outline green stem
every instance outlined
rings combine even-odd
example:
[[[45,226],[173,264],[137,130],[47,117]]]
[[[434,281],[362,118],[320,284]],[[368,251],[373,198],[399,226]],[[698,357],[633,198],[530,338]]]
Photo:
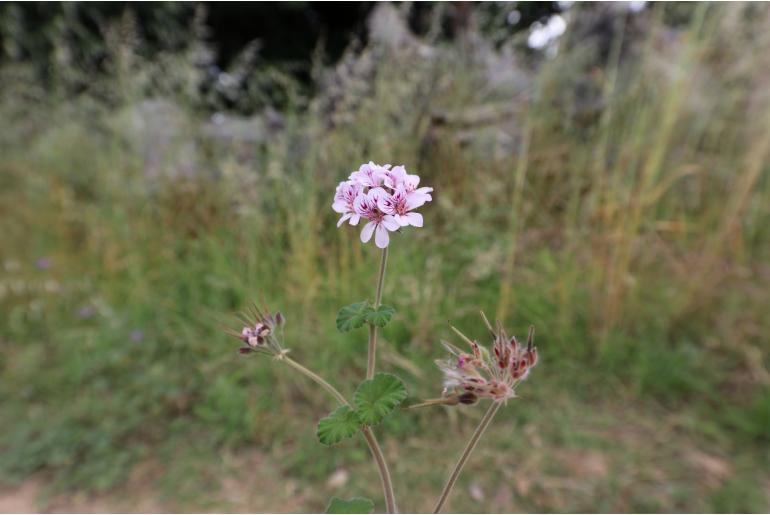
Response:
[[[393,488],[389,470],[385,461],[384,456],[372,431],[368,426],[364,426],[361,430],[378,468],[388,513],[397,513]],[[320,376],[284,354],[281,358],[281,360],[322,387],[343,405],[350,406],[350,404],[344,396],[333,386]]]
[[[380,265],[377,285],[375,301],[374,306],[375,308],[379,307],[381,303],[384,280],[386,266],[387,264],[388,251],[388,247],[385,247],[382,252]]]
[[[434,509],[433,513],[440,513],[460,474],[466,462],[500,407],[501,402],[493,401],[468,442],[449,478]]]
[[[371,379],[374,377],[376,361],[376,356],[377,334],[378,330],[377,326],[373,324],[369,324],[369,339],[368,348],[367,371],[367,379]],[[382,252],[378,277],[374,307],[376,309],[381,305],[382,293],[388,254],[388,247],[385,247]]]
[[[290,366],[321,386],[334,397],[343,405],[349,405],[347,399],[335,388],[329,383],[321,377],[307,368],[285,355],[281,359]]]

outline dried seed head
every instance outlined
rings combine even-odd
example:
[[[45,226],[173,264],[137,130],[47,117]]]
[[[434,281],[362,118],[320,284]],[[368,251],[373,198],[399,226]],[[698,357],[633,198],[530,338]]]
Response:
[[[467,400],[489,397],[499,401],[507,399],[515,396],[515,386],[528,376],[530,370],[537,362],[537,351],[533,344],[534,328],[530,327],[526,348],[520,345],[515,337],[508,338],[500,322],[496,323],[497,329],[493,330],[492,326],[482,313],[484,324],[492,334],[492,348],[490,352],[476,342],[469,339],[455,328],[452,329],[470,345],[472,354],[463,353],[450,344],[445,346],[455,355],[457,359],[441,360],[436,362],[444,373],[444,388],[448,398],[454,390],[458,395],[465,396]]]

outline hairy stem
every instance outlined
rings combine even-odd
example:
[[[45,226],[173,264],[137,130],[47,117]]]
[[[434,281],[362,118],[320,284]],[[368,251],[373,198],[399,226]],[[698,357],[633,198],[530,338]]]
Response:
[[[384,456],[370,427],[364,425],[362,432],[368,444],[372,454],[377,464],[381,479],[386,505],[387,513],[391,514],[398,513],[396,505],[394,492],[390,475],[389,470],[385,461]]]
[[[367,443],[378,468],[388,513],[397,513],[393,488],[389,471],[382,452],[376,439],[372,431],[368,426],[364,426],[361,431]],[[282,355],[281,360],[296,370],[322,387],[343,405],[350,405],[346,398],[333,386],[320,376],[284,354]]]
[[[374,324],[370,324],[369,327],[368,353],[367,360],[367,371],[366,378],[371,379],[374,377],[376,361],[377,328]]]
[[[376,356],[377,334],[378,330],[377,326],[373,324],[369,324],[369,339],[368,348],[367,371],[367,379],[371,379],[374,377],[376,361]],[[378,277],[374,307],[375,309],[379,307],[381,303],[383,286],[388,254],[388,247],[385,247],[382,252]]]
[[[462,470],[469,457],[494,417],[502,402],[494,401],[490,406],[478,425],[463,451],[448,480],[434,509],[433,513],[440,513]]]

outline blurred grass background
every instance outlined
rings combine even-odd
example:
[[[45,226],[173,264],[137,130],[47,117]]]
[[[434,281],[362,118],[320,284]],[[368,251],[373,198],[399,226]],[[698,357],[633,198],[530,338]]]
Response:
[[[568,30],[539,52],[527,47],[528,30],[498,41],[479,29],[482,9],[452,38],[443,37],[442,22],[457,6],[431,6],[428,29],[418,37],[397,22],[414,7],[385,5],[364,43],[353,44],[336,63],[328,63],[320,46],[313,60],[311,88],[280,67],[261,63],[250,70],[238,95],[261,107],[251,119],[204,109],[197,58],[207,50],[200,16],[181,50],[146,55],[130,11],[105,29],[106,52],[99,73],[63,64],[42,81],[27,61],[6,59],[0,69],[0,400],[0,483],[4,497],[31,490],[37,509],[126,510],[318,511],[331,495],[381,497],[374,468],[361,441],[327,449],[314,440],[314,423],[334,405],[321,391],[270,360],[238,357],[220,322],[260,298],[287,316],[287,343],[296,359],[327,376],[347,395],[365,374],[365,330],[339,335],[333,323],[337,308],[373,295],[377,250],[360,244],[357,230],[337,230],[330,204],[335,185],[363,161],[402,163],[436,190],[423,227],[393,238],[384,297],[399,313],[385,331],[379,367],[403,377],[413,398],[436,397],[442,381],[431,360],[442,356],[441,339],[451,339],[450,322],[474,337],[484,337],[477,310],[495,314],[520,337],[534,323],[542,362],[499,418],[468,465],[448,508],[453,511],[663,511],[770,511],[770,316],[770,10],[763,4],[648,5],[638,12],[603,6],[573,6],[560,15]],[[429,511],[451,466],[482,412],[478,407],[403,412],[377,430],[390,463],[402,510]]]

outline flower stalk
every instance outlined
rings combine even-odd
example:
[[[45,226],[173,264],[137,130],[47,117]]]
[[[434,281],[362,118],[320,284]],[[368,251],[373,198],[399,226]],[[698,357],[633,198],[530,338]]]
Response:
[[[362,431],[380,471],[384,494],[388,513],[397,513],[396,501],[388,468],[381,450],[370,428],[365,426]],[[369,335],[366,378],[370,379],[374,378],[376,363],[376,351],[378,327],[374,324],[369,324]],[[382,251],[375,295],[374,308],[377,309],[381,304],[385,273],[387,263],[388,251],[388,247],[384,247]]]
[[[387,513],[397,513],[397,511],[391,477],[381,449],[370,427],[364,426],[361,430],[378,468],[386,504]],[[343,405],[350,406],[350,404],[344,396],[333,386],[317,374],[289,357],[284,352],[276,357],[277,358],[313,381],[324,389]]]
[[[284,354],[279,360],[281,360],[322,387],[343,405],[349,405],[347,399],[334,387],[320,376]]]
[[[444,487],[435,507],[433,511],[434,514],[440,513],[450,494],[465,464],[499,409],[502,403],[501,401],[493,401],[469,440]]]
[[[367,366],[367,379],[371,379],[374,377],[376,362],[376,351],[378,328],[375,324],[369,324],[369,331],[368,353]],[[388,254],[388,249],[386,246],[382,251],[378,277],[376,291],[374,306],[375,309],[379,308],[381,303],[384,280]]]
[[[399,513],[396,505],[394,492],[390,475],[384,456],[374,435],[370,427],[364,426],[362,430],[364,437],[377,464],[381,480],[386,506],[387,513],[392,514]]]

